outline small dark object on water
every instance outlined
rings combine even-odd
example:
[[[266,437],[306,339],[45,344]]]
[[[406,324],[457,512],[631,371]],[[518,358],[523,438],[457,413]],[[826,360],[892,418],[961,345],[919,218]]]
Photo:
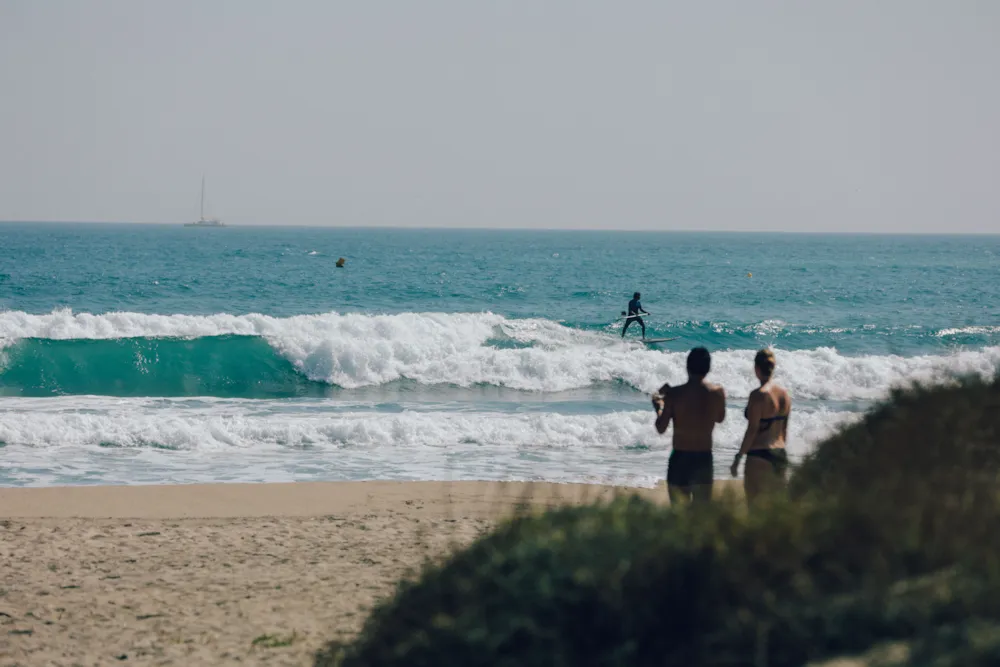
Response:
[[[336,267],[341,268],[343,268],[345,264],[346,260],[345,258],[341,257],[336,261]]]

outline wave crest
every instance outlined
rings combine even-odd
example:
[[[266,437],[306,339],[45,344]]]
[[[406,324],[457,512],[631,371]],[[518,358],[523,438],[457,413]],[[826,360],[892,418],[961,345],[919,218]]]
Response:
[[[0,353],[0,377],[14,394],[81,393],[148,395],[284,396],[320,393],[310,383],[349,389],[378,386],[406,379],[422,385],[495,386],[524,391],[555,392],[620,382],[647,393],[666,382],[684,382],[686,351],[651,350],[634,341],[622,342],[616,334],[581,330],[543,319],[510,319],[494,314],[403,313],[391,315],[323,314],[278,318],[262,315],[152,315],[122,312],[97,315],[57,311],[43,316],[14,312],[0,313],[0,337],[8,348]],[[778,351],[778,377],[796,397],[810,399],[865,400],[882,397],[892,385],[952,373],[995,374],[1000,366],[1000,347],[961,350],[946,354],[905,357],[894,355],[845,356],[830,346],[806,350]],[[753,389],[752,350],[714,351],[711,380],[722,384],[732,396],[744,396]],[[182,345],[163,342],[163,338],[190,341]],[[50,385],[38,387],[37,378],[50,378]],[[667,346],[686,347],[682,340]]]

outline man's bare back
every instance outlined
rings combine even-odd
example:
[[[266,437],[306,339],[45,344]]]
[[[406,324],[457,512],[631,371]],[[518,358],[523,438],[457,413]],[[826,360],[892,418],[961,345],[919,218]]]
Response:
[[[710,452],[712,448],[712,435],[716,424],[723,421],[725,414],[725,391],[721,386],[707,382],[703,379],[691,378],[686,384],[675,387],[663,386],[660,391],[663,407],[655,422],[656,430],[661,434],[665,432],[672,419],[674,423],[673,450],[680,451]]]
[[[711,501],[713,480],[712,434],[716,423],[722,422],[725,416],[725,392],[720,386],[704,381],[711,368],[711,355],[705,347],[696,347],[687,355],[688,382],[675,388],[665,384],[652,399],[657,415],[654,426],[661,435],[666,431],[671,421],[674,421],[673,447],[667,466],[667,486],[671,502],[690,500],[701,503]]]

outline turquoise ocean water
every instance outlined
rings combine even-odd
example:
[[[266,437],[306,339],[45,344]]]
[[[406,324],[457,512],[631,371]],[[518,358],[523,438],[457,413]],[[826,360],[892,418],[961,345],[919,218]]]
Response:
[[[686,350],[704,344],[714,353],[711,378],[725,386],[731,399],[726,419],[717,431],[717,477],[723,477],[745,427],[741,411],[754,382],[751,359],[756,348],[775,347],[779,377],[796,399],[789,447],[794,459],[897,384],[949,371],[994,374],[1000,367],[1000,236],[977,237],[265,228],[196,229],[182,226],[0,223],[0,485],[393,479],[536,479],[649,485],[664,477],[669,439],[654,432],[647,395],[665,381],[682,382]],[[622,343],[620,312],[636,289],[643,293],[648,336],[679,336],[679,340],[649,348],[636,342],[637,326]]]

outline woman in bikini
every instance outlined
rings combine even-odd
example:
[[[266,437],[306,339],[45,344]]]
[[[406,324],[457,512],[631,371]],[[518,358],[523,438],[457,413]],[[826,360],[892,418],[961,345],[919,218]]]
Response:
[[[762,386],[751,393],[745,413],[748,425],[741,447],[734,460],[731,469],[733,477],[737,476],[740,459],[745,455],[744,480],[745,491],[748,504],[752,504],[761,494],[776,489],[784,488],[788,462],[786,447],[788,420],[791,407],[791,398],[786,390],[771,381],[775,366],[774,353],[766,349],[758,352],[754,361],[756,375]]]

